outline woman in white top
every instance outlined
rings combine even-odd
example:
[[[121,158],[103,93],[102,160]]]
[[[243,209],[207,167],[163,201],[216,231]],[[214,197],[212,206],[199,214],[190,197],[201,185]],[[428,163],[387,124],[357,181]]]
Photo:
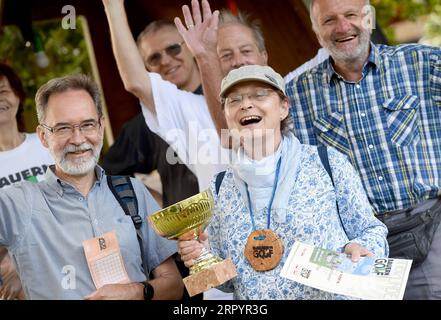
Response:
[[[20,79],[12,69],[8,65],[0,63],[0,176],[0,191],[16,183],[26,180],[36,182],[43,177],[47,168],[53,161],[47,149],[42,146],[35,133],[28,134],[21,131],[22,123],[21,119],[25,94]],[[5,248],[0,247],[0,299],[11,299],[24,298],[21,292],[21,284],[15,271],[15,267],[11,262]]]
[[[386,239],[387,229],[374,215],[358,175],[345,156],[332,148],[328,149],[329,161],[334,185],[316,146],[302,145],[290,130],[288,112],[289,104],[285,94],[285,85],[282,77],[269,67],[259,66],[245,66],[229,73],[222,83],[221,94],[225,116],[234,141],[238,141],[233,162],[224,174],[221,183],[217,177],[212,182],[211,190],[215,204],[212,220],[207,228],[209,246],[213,254],[225,259],[230,257],[237,268],[237,276],[221,286],[221,290],[233,292],[236,299],[345,299],[349,298],[308,287],[280,276],[281,270],[295,241],[348,254],[355,262],[362,256],[384,257],[388,255],[388,247]],[[190,240],[179,242],[179,251],[184,262],[189,268],[207,243]],[[255,248],[265,248],[264,257],[255,254]]]

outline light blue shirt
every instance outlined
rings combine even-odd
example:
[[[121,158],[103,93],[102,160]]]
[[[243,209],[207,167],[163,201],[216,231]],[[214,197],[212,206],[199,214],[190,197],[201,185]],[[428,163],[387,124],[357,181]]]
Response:
[[[86,198],[71,185],[59,179],[51,170],[47,170],[45,181],[35,184],[25,182],[0,192],[0,244],[7,247],[17,267],[27,299],[80,299],[96,290],[87,265],[82,242],[111,231],[116,232],[121,252],[128,275],[132,282],[146,281],[146,276],[142,267],[140,249],[135,228],[130,216],[126,215],[109,188],[103,168],[96,167],[97,180]],[[146,220],[146,216],[158,210],[158,205],[141,182],[131,179],[137,197],[139,212],[144,221],[141,228],[148,273],[176,251],[176,243],[157,236]]]

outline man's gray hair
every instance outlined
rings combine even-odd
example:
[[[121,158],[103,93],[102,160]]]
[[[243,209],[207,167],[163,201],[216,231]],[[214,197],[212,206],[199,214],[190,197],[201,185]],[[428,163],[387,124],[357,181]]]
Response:
[[[38,121],[41,125],[45,121],[48,102],[51,95],[62,93],[71,90],[85,90],[93,99],[99,117],[100,119],[103,115],[100,92],[97,85],[90,77],[83,74],[75,74],[53,79],[47,82],[47,83],[40,87],[36,94],[35,100],[37,112]]]
[[[252,30],[258,49],[262,52],[266,50],[265,42],[262,30],[262,26],[260,20],[254,18],[248,13],[243,12],[239,12],[237,16],[232,14],[229,10],[225,9],[220,10],[219,23],[219,27],[229,24],[239,24],[244,26]]]

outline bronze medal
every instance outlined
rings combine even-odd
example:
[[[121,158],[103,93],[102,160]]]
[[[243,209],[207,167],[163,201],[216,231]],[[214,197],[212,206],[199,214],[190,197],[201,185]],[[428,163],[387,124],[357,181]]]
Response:
[[[245,248],[245,256],[253,268],[257,271],[268,271],[274,269],[279,264],[283,254],[283,246],[282,242],[272,230],[268,229],[260,229],[251,233],[248,238]]]

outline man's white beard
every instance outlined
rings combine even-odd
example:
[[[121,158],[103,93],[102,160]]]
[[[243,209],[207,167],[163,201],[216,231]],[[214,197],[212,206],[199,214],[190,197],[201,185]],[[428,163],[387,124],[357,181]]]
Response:
[[[84,175],[94,170],[95,167],[98,162],[100,152],[102,148],[103,142],[101,142],[98,146],[94,147],[93,145],[88,143],[84,143],[79,146],[77,146],[70,144],[62,151],[62,155],[57,155],[50,150],[52,155],[53,156],[58,167],[65,173],[69,175],[75,176],[79,176]],[[92,156],[86,155],[82,157],[70,160],[66,158],[66,154],[70,152],[81,151],[84,150],[92,150]]]

